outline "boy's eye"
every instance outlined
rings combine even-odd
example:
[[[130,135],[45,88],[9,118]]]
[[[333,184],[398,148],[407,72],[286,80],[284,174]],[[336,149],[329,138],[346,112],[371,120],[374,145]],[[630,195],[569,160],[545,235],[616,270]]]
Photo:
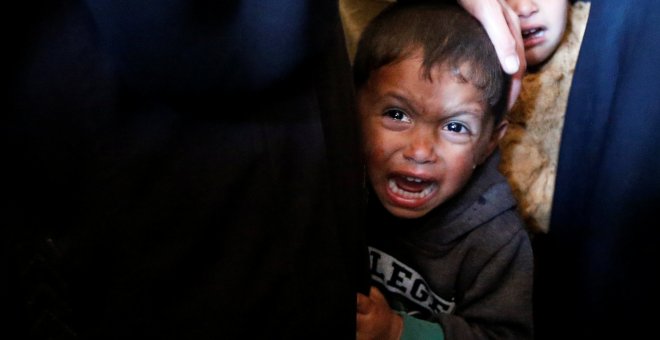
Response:
[[[405,122],[410,122],[410,119],[406,113],[401,110],[397,109],[390,109],[386,111],[385,111],[384,115],[394,120]]]
[[[444,129],[445,129],[452,132],[459,133],[468,133],[469,131],[467,127],[464,124],[456,122],[451,122],[446,125],[445,125]]]

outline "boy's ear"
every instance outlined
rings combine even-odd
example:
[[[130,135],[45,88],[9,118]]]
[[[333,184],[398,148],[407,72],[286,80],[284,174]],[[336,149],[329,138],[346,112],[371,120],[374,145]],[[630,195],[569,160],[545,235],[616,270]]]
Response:
[[[507,119],[502,119],[502,121],[495,126],[493,132],[489,141],[488,142],[486,149],[482,155],[481,159],[479,159],[479,165],[483,163],[494,151],[498,146],[500,141],[504,136],[508,128],[509,123]]]

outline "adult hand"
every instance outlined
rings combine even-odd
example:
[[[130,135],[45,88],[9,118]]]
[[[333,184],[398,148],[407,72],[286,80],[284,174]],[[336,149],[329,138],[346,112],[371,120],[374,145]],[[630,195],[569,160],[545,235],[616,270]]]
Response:
[[[526,64],[523,44],[519,20],[516,14],[504,0],[458,0],[459,4],[476,18],[483,25],[493,44],[503,69],[506,72],[512,76],[512,82],[508,102],[508,108],[512,107],[520,92],[522,77],[526,69]]]

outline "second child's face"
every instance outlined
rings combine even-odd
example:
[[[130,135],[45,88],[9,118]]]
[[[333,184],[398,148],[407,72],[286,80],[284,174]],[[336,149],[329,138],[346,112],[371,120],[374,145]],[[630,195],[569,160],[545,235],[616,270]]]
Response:
[[[417,55],[380,68],[371,75],[368,81],[358,92],[358,108],[361,119],[369,178],[376,194],[386,209],[395,216],[406,218],[419,218],[460,192],[471,176],[475,166],[483,162],[493,150],[498,140],[493,134],[492,116],[487,114],[482,92],[468,82],[462,82],[445,67],[434,67],[431,72],[432,82],[421,72],[421,56]]]
[[[525,56],[528,65],[537,65],[547,60],[552,55],[559,45],[563,37],[567,21],[568,0],[507,0],[507,2],[518,15],[520,22],[525,50]]]

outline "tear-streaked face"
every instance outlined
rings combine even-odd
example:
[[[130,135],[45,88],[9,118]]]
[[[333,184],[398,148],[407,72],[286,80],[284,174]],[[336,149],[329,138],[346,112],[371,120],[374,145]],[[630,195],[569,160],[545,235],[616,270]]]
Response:
[[[406,218],[421,217],[453,196],[463,188],[472,174],[475,166],[483,162],[493,150],[498,140],[493,134],[494,126],[492,115],[488,114],[482,91],[453,74],[449,68],[437,66],[431,70],[431,80],[422,73],[421,55],[417,53],[413,56],[383,67],[373,72],[367,82],[358,92],[358,107],[361,119],[369,178],[376,194],[386,209],[395,216]]]

